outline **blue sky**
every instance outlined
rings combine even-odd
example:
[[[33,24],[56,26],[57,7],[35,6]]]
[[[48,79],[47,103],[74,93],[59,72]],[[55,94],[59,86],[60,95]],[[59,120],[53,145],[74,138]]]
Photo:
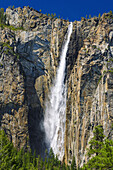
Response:
[[[12,6],[19,7],[28,6],[32,7],[37,10],[42,10],[42,13],[56,13],[57,17],[59,16],[65,19],[69,19],[69,21],[80,20],[81,20],[81,17],[86,17],[86,15],[91,15],[92,17],[94,16],[98,16],[99,13],[103,14],[105,12],[109,12],[111,9],[113,12],[113,0],[77,0],[56,0],[58,1],[52,0],[0,0],[0,8],[2,7],[6,9],[8,6]]]

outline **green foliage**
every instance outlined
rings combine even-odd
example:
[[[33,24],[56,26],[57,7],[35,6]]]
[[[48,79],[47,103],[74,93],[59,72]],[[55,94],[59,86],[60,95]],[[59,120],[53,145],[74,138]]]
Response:
[[[111,10],[107,15],[104,16],[105,19],[113,19],[113,14]]]
[[[25,152],[22,148],[19,152],[8,139],[4,131],[0,129],[0,170],[5,170],[3,169],[12,170],[10,169],[15,170],[77,170],[76,164],[75,157],[73,157],[72,162],[70,167],[65,165],[65,164],[58,160],[57,156],[54,155],[52,150],[52,148],[48,154],[48,151],[46,149],[45,156],[45,160],[42,160],[42,158],[40,156],[36,157],[36,153],[35,151],[33,155],[30,151]],[[112,170],[113,164],[113,141],[111,140],[105,139],[104,141],[103,127],[100,125],[96,127],[95,128],[94,132],[93,130],[94,136],[90,142],[89,141],[90,146],[88,150],[89,159],[88,163],[84,165],[81,169],[86,170],[96,169],[105,170],[111,169]]]
[[[76,163],[74,155],[72,161],[71,166],[71,170],[77,170]]]
[[[36,157],[36,152],[32,155],[31,151],[29,151],[25,152],[22,148],[20,151],[17,151],[17,150],[13,145],[8,139],[4,131],[2,130],[0,130],[0,170],[5,170],[3,169],[10,170],[44,170],[65,170],[67,169],[67,165],[66,167],[65,163],[60,163],[62,162],[58,160],[57,156],[55,157],[53,153],[52,148],[49,153],[49,155],[47,151],[46,150],[46,154],[44,162],[40,156]]]
[[[13,47],[10,46],[9,42],[0,42],[0,45],[2,49],[5,48],[4,49],[4,51],[3,52],[7,55],[12,54],[18,61],[20,59],[20,55],[17,53],[15,53]],[[3,66],[2,62],[1,64],[0,62],[0,66]],[[8,47],[6,48],[3,47]],[[15,105],[15,107],[16,107],[16,106]]]
[[[56,17],[56,13],[53,14],[52,12],[51,15],[50,15],[52,19]]]
[[[8,25],[0,23],[0,26],[3,30],[5,27],[10,29],[11,30],[15,31],[22,30],[26,30],[22,27],[19,27],[15,28],[14,26],[10,25]]]
[[[54,14],[52,13],[51,12],[51,17],[54,18]]]
[[[86,19],[83,17],[81,17],[81,21],[84,21]]]
[[[1,8],[0,11],[0,25],[3,24],[5,24],[6,19],[6,15],[4,15],[4,8]]]
[[[56,13],[54,13],[54,17],[56,17]]]
[[[10,25],[1,24],[0,26],[3,28],[7,27],[8,28],[11,30],[15,31],[20,30],[26,30],[22,27],[19,27],[15,28],[14,26]]]
[[[93,130],[94,136],[90,142],[89,141],[90,147],[90,148],[88,152],[88,155],[91,156],[91,155],[96,153],[96,155],[98,155],[100,151],[100,150],[102,147],[104,136],[103,131],[103,127],[100,125],[96,127],[95,128],[94,132]]]
[[[113,73],[113,69],[112,67],[109,71],[108,69],[108,72]]]
[[[4,42],[3,44],[2,42],[3,47],[7,47],[12,50],[13,49],[8,43]]]
[[[23,27],[19,27],[15,28],[15,27],[10,25],[6,25],[6,15],[4,13],[4,8],[1,8],[0,11],[0,27],[3,29],[6,27],[10,29],[15,31],[20,30],[24,30],[24,28]],[[14,6],[11,8],[14,9]]]
[[[102,74],[99,78],[97,85],[99,84],[103,76]]]
[[[12,9],[14,9],[14,5],[13,4]]]
[[[54,13],[49,14],[48,12],[48,17],[49,17],[53,18],[51,19],[56,18],[56,13],[52,14]]]
[[[109,13],[109,14],[108,18],[111,19],[113,19],[113,14],[111,10]]]
[[[20,57],[18,54],[17,57],[18,61]]]
[[[6,47],[8,48],[5,48],[4,53],[8,55],[10,53],[8,52],[13,52],[13,47],[10,46],[8,41],[6,44],[6,42],[2,43],[4,42],[0,42],[0,45],[2,48]]]
[[[100,125],[98,125],[93,132],[94,133],[94,137],[92,139],[89,143],[90,144],[90,148],[88,150],[88,155],[90,159],[89,159],[88,163],[84,165],[82,169],[85,170],[96,169],[105,170],[112,169],[113,167],[113,141],[111,140],[106,139],[104,140],[103,127]]]
[[[89,19],[91,19],[91,15],[89,15]]]
[[[113,15],[112,14],[112,11],[110,10],[109,14]]]
[[[3,63],[0,62],[0,67],[3,67]]]
[[[98,18],[101,18],[101,14],[99,12]]]

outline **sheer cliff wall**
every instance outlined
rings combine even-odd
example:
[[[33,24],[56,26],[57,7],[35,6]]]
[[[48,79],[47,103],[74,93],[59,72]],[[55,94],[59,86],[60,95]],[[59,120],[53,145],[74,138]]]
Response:
[[[22,30],[14,29],[7,27],[0,29],[0,121],[2,128],[4,128],[10,139],[15,144],[13,145],[19,148],[24,147],[25,149],[30,146],[33,151],[36,150],[37,154],[43,154],[46,147],[44,139],[44,133],[42,124],[44,115],[45,102],[48,98],[48,93],[52,83],[53,78],[56,74],[56,70],[59,63],[59,59],[62,45],[69,23],[68,21],[47,16],[29,7],[24,7],[23,9],[19,8],[6,10],[7,24],[17,27],[25,28]],[[87,156],[85,156],[86,150],[88,146],[88,141],[91,139],[94,126],[98,124],[103,124],[105,135],[112,139],[113,107],[113,21],[113,17],[108,14],[103,14],[102,18],[83,19],[80,21],[73,22],[73,31],[69,45],[67,56],[66,77],[65,81],[67,86],[67,96],[66,119],[65,144],[65,162],[70,163],[74,154],[77,163],[82,165],[84,161],[87,161]]]
[[[113,121],[113,19],[109,19],[108,14],[103,14],[100,20],[97,18],[89,20],[85,20],[78,23],[77,28],[82,30],[80,31],[81,37],[81,42],[83,43],[78,43],[79,45],[77,53],[74,58],[74,65],[72,61],[73,68],[67,71],[68,76],[67,77],[67,85],[68,89],[67,96],[66,124],[65,141],[65,160],[69,163],[72,159],[73,155],[75,155],[77,165],[82,166],[84,162],[87,162],[86,149],[88,147],[88,143],[93,135],[93,131],[95,126],[99,124],[103,125],[104,131],[106,137],[113,138],[113,131],[112,127]],[[72,51],[77,48],[73,49],[73,45],[70,41],[69,56],[69,61],[73,56]],[[75,38],[79,35],[78,33]]]

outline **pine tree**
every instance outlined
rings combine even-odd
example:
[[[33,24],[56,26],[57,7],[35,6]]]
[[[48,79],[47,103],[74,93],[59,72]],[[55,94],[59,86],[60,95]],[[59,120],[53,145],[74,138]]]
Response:
[[[33,164],[35,168],[36,165],[36,151],[35,149],[33,156]]]
[[[99,12],[98,18],[100,19],[101,18],[101,14]]]
[[[112,14],[112,11],[110,10],[109,14],[113,15]]]
[[[89,19],[91,19],[91,15],[89,15]]]
[[[0,160],[1,170],[4,169],[2,170],[6,169],[10,169],[11,165],[11,161],[10,160],[12,156],[13,150],[13,144],[9,142],[8,138],[6,136],[4,131],[2,129],[0,132]]]
[[[6,15],[4,15],[4,8],[1,8],[0,11],[0,25],[3,24],[5,24],[6,19]]]
[[[39,168],[40,168],[40,157],[39,154],[37,159],[36,157],[36,165],[37,163],[36,167]]]
[[[105,170],[112,169],[113,167],[113,141],[108,139],[105,139],[104,141],[104,136],[105,138],[103,131],[103,127],[100,125],[96,127],[95,128],[94,132],[93,130],[94,136],[90,142],[89,141],[90,147],[88,150],[89,159],[90,158],[91,158],[86,165],[84,165],[82,169],[84,170],[93,169],[97,169],[97,170],[101,169]]]
[[[74,155],[72,161],[71,166],[71,170],[77,170],[76,163]]]
[[[90,142],[89,141],[90,147],[90,148],[88,152],[88,155],[91,156],[92,154],[96,154],[96,157],[99,153],[101,148],[102,148],[103,144],[103,140],[105,136],[104,137],[103,131],[103,127],[100,125],[99,125],[96,127],[95,128],[94,132],[93,130],[94,136]]]
[[[48,152],[46,148],[45,153],[45,157],[44,164],[45,170],[49,169],[48,168]]]

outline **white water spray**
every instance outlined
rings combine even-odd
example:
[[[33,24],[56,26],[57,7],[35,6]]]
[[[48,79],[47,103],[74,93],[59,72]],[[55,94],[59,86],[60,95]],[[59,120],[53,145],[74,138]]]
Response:
[[[72,31],[72,23],[70,23],[70,24],[68,27],[68,31],[65,39],[60,58],[60,63],[57,71],[56,78],[54,82],[54,84],[51,89],[48,102],[46,102],[46,107],[44,119],[44,125],[46,136],[46,141],[48,145],[49,148],[48,149],[52,148],[55,155],[57,155],[60,160],[62,160],[64,155],[64,141],[65,125],[66,115],[65,117],[66,101],[66,90],[64,82],[65,76],[66,57],[67,49],[68,51],[68,46],[70,39],[70,38]]]

